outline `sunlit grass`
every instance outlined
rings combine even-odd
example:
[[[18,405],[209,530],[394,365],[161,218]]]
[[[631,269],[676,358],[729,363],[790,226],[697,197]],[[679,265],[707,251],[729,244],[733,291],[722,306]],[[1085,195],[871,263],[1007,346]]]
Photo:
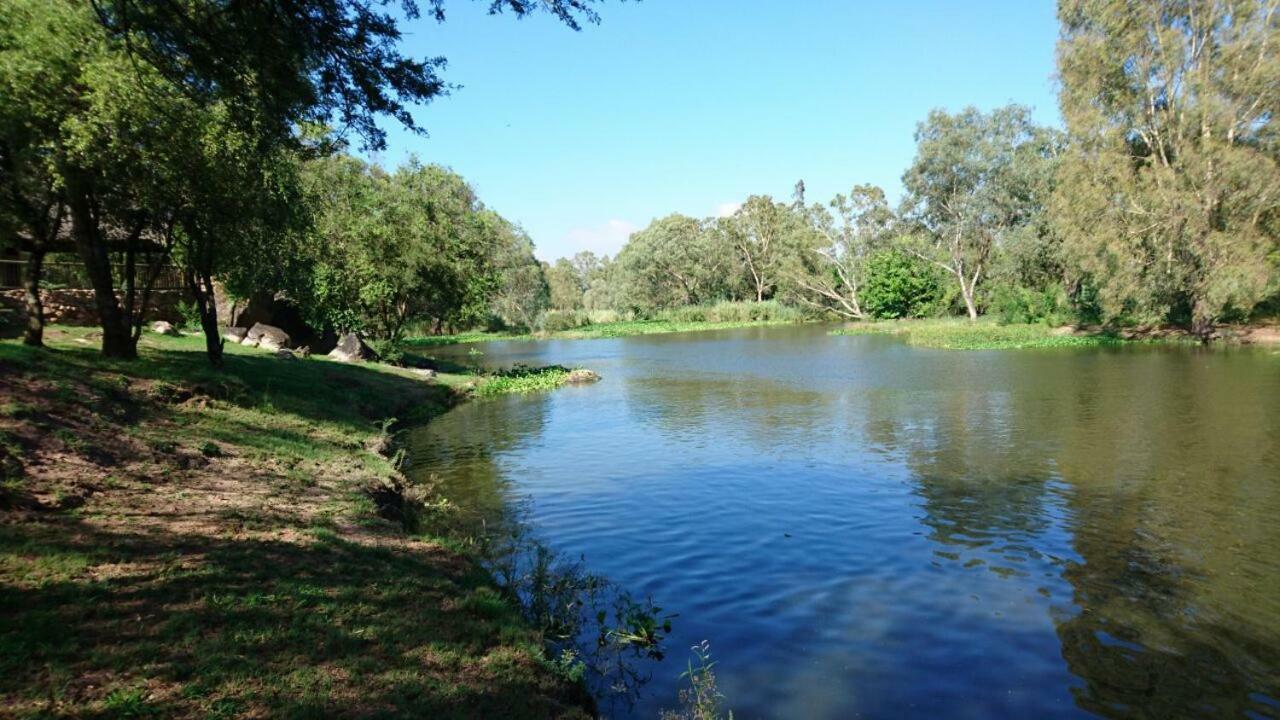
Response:
[[[962,318],[919,320],[897,320],[855,324],[831,331],[833,335],[891,334],[903,337],[907,344],[917,347],[953,350],[1019,349],[1112,346],[1132,341],[1107,334],[1075,334],[1068,329],[1057,329],[1037,324],[1000,324],[987,318],[974,323]]]

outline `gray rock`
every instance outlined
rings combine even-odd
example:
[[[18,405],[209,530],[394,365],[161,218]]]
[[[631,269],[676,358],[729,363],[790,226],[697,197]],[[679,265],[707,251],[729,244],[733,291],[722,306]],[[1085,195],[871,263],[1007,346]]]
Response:
[[[222,337],[227,341],[239,344],[243,342],[247,335],[248,331],[246,328],[236,327],[223,328]]]
[[[278,350],[287,347],[290,343],[290,337],[286,332],[277,327],[256,322],[249,330],[246,336],[246,341],[252,341],[260,347],[271,350]],[[244,342],[241,344],[249,344],[248,342]]]
[[[355,333],[347,333],[341,337],[336,347],[328,353],[328,357],[343,362],[371,361],[377,359],[377,354]]]
[[[577,384],[584,383],[590,383],[599,381],[602,377],[597,373],[588,369],[581,368],[571,371],[566,380],[567,383]]]
[[[162,321],[156,321],[151,327],[152,332],[159,334],[170,336],[179,336],[180,332],[169,322],[161,320]]]

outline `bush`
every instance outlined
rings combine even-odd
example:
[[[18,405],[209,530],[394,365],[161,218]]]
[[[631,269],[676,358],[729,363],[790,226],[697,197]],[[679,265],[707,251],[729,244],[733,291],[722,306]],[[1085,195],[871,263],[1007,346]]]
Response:
[[[201,328],[201,319],[198,306],[194,303],[189,303],[184,300],[180,300],[176,307],[179,318],[178,325],[180,329],[193,330]]]
[[[1001,324],[1030,324],[1041,323],[1053,326],[1067,324],[1072,319],[1068,299],[1064,290],[1055,284],[1040,290],[1017,286],[997,286],[992,293],[992,306]]]
[[[404,364],[405,352],[404,346],[402,342],[383,339],[373,339],[368,341],[369,346],[377,353],[379,360],[384,363],[392,365],[401,366]]]
[[[926,316],[938,305],[942,295],[936,273],[923,261],[899,250],[884,250],[872,254],[867,263],[867,277],[863,293],[863,307],[873,317],[883,319],[909,318]]]
[[[586,326],[591,324],[591,319],[587,311],[577,310],[551,310],[544,313],[541,322],[542,330],[550,332],[564,331]]]
[[[710,322],[715,323],[764,322],[798,322],[803,319],[803,313],[797,309],[774,300],[764,302],[746,301],[722,301],[709,305],[693,305],[667,309],[658,313],[655,319],[671,322],[684,323]]]

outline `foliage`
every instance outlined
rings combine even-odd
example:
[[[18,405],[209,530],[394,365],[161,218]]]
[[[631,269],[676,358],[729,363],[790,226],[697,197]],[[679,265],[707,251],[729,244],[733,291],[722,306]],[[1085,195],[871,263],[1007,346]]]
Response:
[[[1280,152],[1275,125],[1279,99],[1274,80],[1280,76],[1280,24],[1271,3],[1160,0],[1138,4],[1115,0],[1064,0],[1060,5],[1059,73],[1062,79],[1061,106],[1072,140],[1054,198],[1052,215],[1064,235],[1065,253],[1096,289],[1105,320],[1189,322],[1200,334],[1230,314],[1247,315],[1253,306],[1278,288],[1276,239],[1280,238]]]
[[[482,381],[475,390],[475,394],[480,397],[490,397],[506,394],[521,394],[552,389],[564,384],[569,377],[570,369],[560,366],[534,367],[518,364],[511,368],[494,372]]]
[[[905,202],[909,219],[923,231],[921,247],[909,250],[943,269],[956,280],[970,320],[978,318],[977,288],[991,270],[992,257],[1011,235],[1035,224],[1051,185],[1053,166],[1061,141],[1056,132],[1033,124],[1029,108],[1011,105],[984,114],[972,106],[954,115],[936,109],[916,128],[917,156],[902,178],[907,194]]]
[[[940,296],[938,279],[935,272],[920,259],[897,249],[884,249],[871,254],[866,263],[866,284],[862,294],[864,311],[872,318],[898,318],[923,317],[935,307]]]
[[[867,272],[866,263],[869,255],[887,242],[896,220],[882,189],[873,185],[854,186],[849,195],[837,195],[829,204],[830,210],[818,204],[807,210],[808,221],[820,239],[809,252],[799,251],[787,260],[788,278],[794,298],[807,306],[847,318],[860,319],[865,316],[861,295]]]
[[[714,667],[717,663],[711,659],[710,644],[704,640],[690,649],[695,659],[688,662],[686,671],[680,677],[689,683],[689,687],[680,689],[679,697],[681,708],[676,711],[663,711],[660,716],[661,720],[720,720],[725,717],[723,708],[724,696],[718,689]],[[734,719],[731,710],[727,715],[728,720]]]
[[[674,214],[654,220],[649,226],[633,235],[616,258],[613,279],[625,294],[627,307],[642,311],[703,303],[729,294],[726,278],[732,277],[733,251],[726,243],[728,235],[716,231],[712,224],[679,214]]]
[[[999,285],[993,290],[991,304],[1001,322],[1007,324],[1020,324],[1041,323],[1051,326],[1059,326],[1071,321],[1073,314],[1066,294],[1060,285],[1050,284],[1041,289],[1036,289],[1020,286]]]

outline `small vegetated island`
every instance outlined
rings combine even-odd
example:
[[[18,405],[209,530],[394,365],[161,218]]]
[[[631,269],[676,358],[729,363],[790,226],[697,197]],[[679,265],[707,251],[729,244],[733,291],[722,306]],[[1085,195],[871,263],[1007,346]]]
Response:
[[[908,344],[950,350],[1106,346],[1132,342],[1276,343],[1280,300],[1280,11],[1271,2],[1059,2],[1062,128],[1037,124],[1026,106],[932,111],[918,123],[900,203],[868,183],[831,198],[753,195],[719,218],[666,214],[632,235],[618,253],[538,261],[529,233],[485,204],[457,172],[413,159],[391,168],[366,158],[387,146],[384,119],[418,130],[409,108],[447,93],[443,58],[409,58],[398,49],[402,23],[446,20],[442,0],[393,9],[361,1],[270,3],[8,0],[0,5],[0,245],[6,338],[0,345],[0,713],[20,717],[252,716],[589,717],[600,711],[571,636],[585,627],[547,609],[545,594],[496,580],[486,542],[451,522],[451,499],[405,478],[397,430],[430,421],[458,403],[600,380],[590,368],[491,365],[481,341],[598,338],[812,322],[840,323],[833,334],[900,334]],[[655,605],[628,601],[597,617],[599,645],[654,658],[671,621]],[[706,645],[697,647],[675,717],[716,718],[723,706]],[[595,2],[484,0],[489,13],[546,14],[573,29],[598,21]],[[475,342],[470,354],[436,350]]]

